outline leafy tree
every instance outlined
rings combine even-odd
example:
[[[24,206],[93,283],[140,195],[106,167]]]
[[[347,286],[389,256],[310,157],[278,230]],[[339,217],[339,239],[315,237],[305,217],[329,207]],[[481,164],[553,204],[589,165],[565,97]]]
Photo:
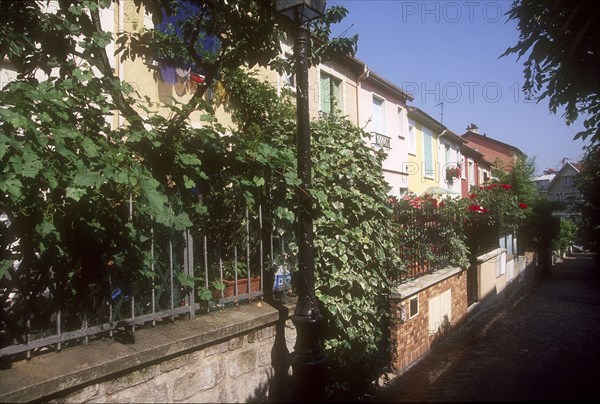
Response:
[[[561,255],[567,252],[568,248],[573,245],[577,231],[577,227],[575,223],[568,219],[561,219],[559,227],[559,233],[557,237],[553,241],[552,246],[553,250],[557,251]]]
[[[49,306],[37,305],[33,313],[40,318],[70,302],[91,311],[96,297],[109,298],[110,284],[139,285],[154,275],[148,270],[149,230],[159,224],[174,230],[185,230],[219,206],[227,206],[240,196],[249,204],[259,200],[269,203],[283,229],[293,229],[296,179],[294,143],[295,125],[291,102],[277,99],[273,89],[260,86],[238,69],[270,64],[281,70],[290,66],[278,57],[280,40],[285,36],[284,24],[271,1],[206,2],[202,1],[136,1],[137,5],[151,11],[156,23],[173,17],[172,31],[145,30],[119,33],[117,51],[122,59],[150,58],[164,62],[191,63],[202,68],[207,78],[186,104],[171,103],[169,118],[150,111],[131,86],[114,76],[105,49],[112,35],[100,29],[99,9],[110,5],[109,0],[80,2],[60,1],[55,13],[45,13],[41,2],[1,2],[0,58],[8,58],[18,71],[19,79],[5,87],[0,98],[0,209],[9,220],[2,223],[2,281],[17,282],[31,296],[38,296],[49,284],[56,299]],[[386,360],[387,292],[397,270],[389,210],[384,203],[388,189],[380,170],[381,159],[364,144],[365,133],[340,117],[330,117],[314,124],[314,154],[315,241],[318,277],[318,293],[327,322],[327,348],[337,385],[356,393],[379,375],[380,368]],[[353,51],[357,39],[329,41],[330,25],[345,16],[343,7],[333,7],[313,27],[316,33],[310,57],[313,64],[334,52]],[[237,127],[229,133],[210,117],[215,113],[204,94],[219,79],[229,90],[228,104]],[[202,111],[208,116],[201,130],[189,127],[188,118],[194,111]],[[114,128],[109,122],[117,111],[128,124]],[[205,45],[208,37],[219,38],[221,47],[216,51]],[[12,268],[12,253],[21,260],[18,271]],[[31,312],[30,306],[15,315],[25,319]],[[93,284],[99,291],[90,293]]]
[[[154,29],[119,33],[117,51],[123,61],[142,57],[156,60],[195,64],[205,72],[206,78],[187,103],[164,105],[170,113],[168,117],[153,112],[128,83],[121,82],[111,68],[106,48],[113,39],[111,33],[103,31],[100,22],[100,10],[111,5],[109,0],[67,1],[52,2],[48,12],[46,3],[37,1],[0,1],[0,60],[8,59],[18,72],[18,79],[4,87],[0,97],[0,211],[6,219],[0,224],[2,257],[0,268],[3,283],[18,284],[24,296],[39,296],[49,285],[54,299],[50,304],[24,303],[14,314],[16,323],[32,313],[41,318],[71,302],[76,302],[85,312],[102,299],[110,299],[111,283],[122,287],[124,293],[131,294],[135,280],[152,278],[148,253],[150,228],[158,224],[177,231],[191,227],[192,222],[205,217],[210,197],[203,203],[193,189],[200,184],[223,185],[219,172],[240,173],[243,153],[251,154],[252,145],[223,134],[226,130],[211,118],[214,110],[205,99],[205,92],[227,73],[241,67],[266,66],[280,55],[280,41],[285,35],[283,17],[276,12],[274,1],[207,2],[203,1],[134,0],[138,8],[150,11],[156,23],[170,21],[174,29],[164,32]],[[334,7],[315,28],[325,28],[345,15],[343,7]],[[194,111],[202,111],[208,118],[201,129],[190,128],[187,117]],[[238,180],[259,189],[264,182],[254,167],[252,177]],[[340,40],[334,48],[353,49],[356,41]],[[115,127],[111,124],[117,112],[126,125]],[[216,38],[220,44],[218,50],[208,46],[207,38]],[[257,154],[254,166],[268,160],[268,156]],[[314,49],[326,53],[330,45],[324,42]],[[242,194],[251,203],[251,192]],[[18,271],[13,266],[13,259],[18,261]]]
[[[500,184],[507,184],[511,186],[512,194],[516,197],[518,202],[524,203],[528,205],[533,205],[539,197],[536,186],[533,181],[535,174],[536,167],[535,162],[535,158],[531,158],[524,155],[518,157],[516,161],[510,169],[506,169],[500,164],[498,169],[494,171],[494,175]]]
[[[548,97],[550,110],[555,114],[560,107],[565,107],[565,116],[568,123],[574,122],[581,113],[586,117],[584,121],[585,130],[576,134],[575,138],[589,138],[593,141],[600,141],[600,53],[597,48],[600,41],[600,14],[598,6],[593,1],[581,0],[574,1],[570,0],[541,1],[533,0],[516,0],[507,14],[510,20],[515,20],[521,33],[518,43],[504,52],[502,56],[517,54],[519,58],[527,55],[524,64],[525,83],[523,87],[524,91],[540,101]]]
[[[582,161],[583,169],[576,178],[576,185],[582,196],[582,200],[578,207],[581,212],[582,220],[580,231],[584,244],[588,248],[593,252],[600,253],[600,151],[600,143],[594,143],[586,148],[586,151]]]
[[[393,280],[398,279],[401,266],[397,252],[397,233],[391,219],[391,209],[385,205],[388,187],[381,170],[382,154],[374,152],[364,141],[368,134],[341,116],[330,115],[311,123],[313,159],[314,236],[317,297],[320,302],[320,311],[326,317],[325,336],[326,353],[329,358],[330,374],[336,376],[329,385],[330,392],[339,398],[354,399],[366,391],[372,382],[378,378],[389,361],[389,336],[385,330],[389,329],[388,294]],[[235,107],[234,118],[245,131],[238,136],[256,145],[245,154],[248,160],[260,159],[255,150],[267,150],[278,158],[268,182],[270,195],[280,195],[273,199],[279,228],[294,232],[294,216],[297,200],[295,191],[298,181],[295,172],[296,161],[293,145],[296,132],[294,110],[287,97],[278,98],[274,87],[243,72],[239,71],[227,80],[231,85],[229,100]]]

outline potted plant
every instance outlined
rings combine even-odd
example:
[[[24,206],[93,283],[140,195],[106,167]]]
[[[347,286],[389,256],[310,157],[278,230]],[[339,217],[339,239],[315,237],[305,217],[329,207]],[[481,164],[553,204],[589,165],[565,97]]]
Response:
[[[446,178],[447,182],[451,183],[452,182],[456,179],[460,178],[461,174],[461,169],[460,165],[455,165],[457,166],[451,166],[446,168]]]
[[[224,298],[261,291],[261,279],[260,275],[251,270],[249,278],[246,262],[238,261],[230,261],[223,263],[223,296]],[[216,292],[220,295],[219,291]]]

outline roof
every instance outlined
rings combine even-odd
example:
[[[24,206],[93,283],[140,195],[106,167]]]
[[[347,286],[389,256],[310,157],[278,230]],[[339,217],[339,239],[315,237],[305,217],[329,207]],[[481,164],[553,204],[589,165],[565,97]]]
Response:
[[[526,155],[521,150],[516,147],[487,136],[488,135],[484,135],[468,130],[467,132],[462,135],[462,137],[467,139],[467,141],[469,137],[473,137],[487,140],[509,149],[519,155]]]
[[[393,83],[376,73],[372,70],[365,64],[365,68],[368,73],[368,77],[374,80],[378,84],[398,94],[404,98],[411,101],[415,98],[410,94]]]
[[[366,77],[372,78],[376,83],[396,93],[407,100],[411,101],[415,98],[411,94],[407,92],[390,81],[372,70],[365,62],[359,59],[354,56],[348,54],[346,55],[342,55],[342,59],[346,60],[355,67],[364,72],[362,73],[366,73]],[[315,42],[323,44],[322,40],[313,35],[312,38]]]
[[[423,123],[436,129],[441,132],[448,129],[444,125],[417,107],[413,106],[408,106],[408,116],[416,119]]]
[[[558,179],[562,177],[563,171],[570,167],[574,169],[577,173],[580,173],[582,167],[581,163],[576,162],[576,163],[567,162],[567,163],[563,165],[560,169],[554,176],[555,177],[551,179],[548,189],[551,189]]]
[[[556,175],[557,174],[546,174],[538,176],[537,176],[533,178],[533,181],[542,181],[547,180],[549,181],[553,179]]]
[[[444,137],[456,142],[460,144],[464,144],[468,142],[460,136],[453,132],[448,129],[445,129],[440,135],[440,137]]]
[[[461,145],[461,153],[478,158],[478,159],[482,159],[484,155],[480,152],[470,147],[465,144]]]

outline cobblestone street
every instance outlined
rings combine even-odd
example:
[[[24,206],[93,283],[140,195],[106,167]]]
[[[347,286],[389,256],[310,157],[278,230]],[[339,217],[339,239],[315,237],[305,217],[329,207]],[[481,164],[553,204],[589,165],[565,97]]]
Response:
[[[431,353],[406,372],[393,380],[372,400],[378,402],[485,401],[511,401],[594,399],[600,398],[599,380],[600,372],[600,268],[591,256],[579,255],[565,260],[553,269],[551,276],[543,280],[537,280],[503,303],[472,319],[447,340],[434,347]]]

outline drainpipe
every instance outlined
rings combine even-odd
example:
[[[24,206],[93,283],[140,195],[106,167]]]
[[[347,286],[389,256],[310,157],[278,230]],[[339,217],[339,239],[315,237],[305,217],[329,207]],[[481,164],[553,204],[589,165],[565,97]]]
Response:
[[[125,28],[125,9],[124,1],[118,1],[118,27],[119,33],[124,32]],[[123,82],[124,78],[124,63],[119,55],[118,60],[118,77],[121,83]],[[117,110],[117,128],[121,127],[123,123],[121,112]]]
[[[360,101],[360,97],[359,94],[361,87],[361,81],[362,81],[369,77],[370,73],[370,71],[367,65],[365,63],[363,71],[358,77],[356,81],[357,81],[356,103],[357,113],[357,121],[356,121],[358,126],[361,126],[360,121],[360,109],[361,109],[359,105]]]

